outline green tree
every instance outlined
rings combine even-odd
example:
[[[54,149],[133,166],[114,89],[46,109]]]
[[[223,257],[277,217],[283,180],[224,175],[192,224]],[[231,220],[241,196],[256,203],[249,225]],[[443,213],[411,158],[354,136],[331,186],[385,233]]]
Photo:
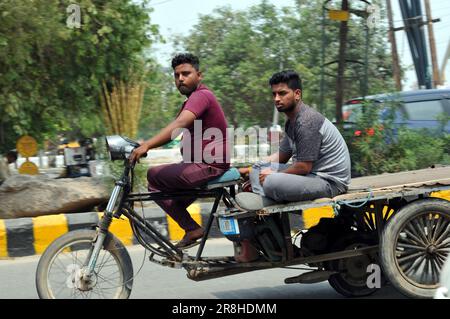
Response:
[[[337,70],[337,64],[332,62],[337,60],[339,48],[339,22],[330,20],[326,15],[324,22],[325,26],[324,40],[322,37],[322,1],[312,1],[297,0],[295,12],[289,15],[287,20],[293,36],[290,41],[292,45],[292,52],[301,53],[296,57],[307,66],[311,72],[312,77],[307,79],[308,83],[307,88],[310,92],[310,103],[320,107],[320,88],[322,60],[322,40],[325,44],[324,91],[324,107],[322,111],[330,118],[334,118],[335,110],[335,85]],[[374,29],[367,29],[367,20],[363,17],[354,14],[350,14],[346,59],[355,62],[348,62],[345,71],[345,77],[344,100],[363,95],[364,87],[367,83],[367,95],[393,91],[394,85],[390,66],[391,60],[387,46],[388,45],[386,23],[383,15],[381,22]],[[350,1],[350,9],[354,11],[359,10],[365,10],[366,4],[361,1]],[[368,65],[368,83],[365,82],[364,69],[366,50],[366,39],[368,43],[367,51]],[[379,5],[383,14],[385,2],[376,0],[371,3]],[[329,8],[341,8],[339,0],[334,7],[333,2],[329,2]]]
[[[236,126],[267,125],[271,122],[273,108],[268,89],[267,79],[278,67],[278,63],[275,63],[275,52],[264,45],[270,42],[264,35],[264,29],[271,23],[267,20],[277,18],[274,6],[263,3],[265,7],[257,12],[252,13],[254,20],[258,20],[258,28],[254,26],[248,12],[233,11],[228,7],[219,8],[215,11],[215,15],[201,16],[199,23],[191,34],[179,42],[184,44],[182,49],[193,52],[201,58],[201,67],[205,72],[204,82],[214,91],[221,103],[230,125]],[[260,15],[266,13],[265,17]]]
[[[295,6],[279,10],[264,0],[259,4],[244,11],[234,11],[227,7],[219,8],[211,15],[201,16],[199,22],[188,36],[179,39],[177,43],[179,50],[187,50],[199,55],[205,74],[205,83],[214,91],[221,103],[231,126],[246,126],[254,125],[267,126],[272,122],[273,107],[268,80],[273,73],[281,69],[295,69],[301,74],[304,88],[303,97],[306,103],[318,108],[320,103],[321,55],[322,44],[320,35],[322,10],[321,2],[313,1],[296,1]],[[383,24],[378,28],[371,30],[368,51],[368,62],[369,94],[391,91],[393,83],[389,75],[390,58],[386,49],[387,41]],[[348,58],[364,62],[365,20],[353,15],[350,24]],[[363,81],[363,66],[348,66],[345,74],[349,80],[345,92],[345,98],[361,96]],[[330,67],[325,70],[329,75],[325,76],[325,106],[323,111],[327,117],[333,118],[334,114],[335,70]],[[336,59],[338,48],[338,24],[328,21],[325,35],[327,47],[326,63]]]
[[[137,4],[130,0],[84,0],[78,1],[81,11],[81,28],[70,29],[66,24],[67,14],[66,9],[72,1],[62,0],[34,1],[30,0],[20,1],[5,0],[0,3],[1,20],[0,29],[0,145],[3,150],[13,147],[18,136],[25,134],[31,134],[39,140],[49,138],[62,131],[70,131],[85,135],[99,134],[104,131],[100,118],[99,95],[102,82],[112,79],[120,79],[126,81],[130,73],[134,73],[141,69],[143,52],[158,36],[158,28],[150,23],[148,1]]]
[[[176,117],[185,98],[178,91],[174,83],[172,68],[163,68],[154,61],[149,68],[149,72],[146,78],[146,83],[147,87],[145,92],[139,129],[138,137],[144,139],[148,139],[156,134]]]

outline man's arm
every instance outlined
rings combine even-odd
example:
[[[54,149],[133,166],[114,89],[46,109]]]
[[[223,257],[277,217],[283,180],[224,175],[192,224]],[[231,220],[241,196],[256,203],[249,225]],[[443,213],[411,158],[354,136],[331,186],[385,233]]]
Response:
[[[294,163],[286,169],[278,172],[280,173],[284,173],[298,175],[306,175],[310,173],[312,169],[313,163],[308,161],[306,162],[296,162]],[[270,169],[272,168],[266,168],[260,172],[260,173],[259,179],[262,186],[264,182],[266,177],[271,174],[276,173]],[[289,156],[288,160],[291,157]]]
[[[280,151],[271,155],[265,159],[266,162],[275,163],[281,163],[283,164],[288,162],[291,157],[291,155],[292,154]]]
[[[181,128],[187,128],[191,126],[196,118],[196,115],[190,111],[184,109],[177,118],[167,126],[161,130],[158,134],[141,144],[142,145],[134,150],[130,157],[130,161],[136,161],[145,154],[149,150],[166,144],[171,141],[172,133],[175,130]]]
[[[302,162],[296,162],[294,163],[286,169],[282,171],[279,172],[283,173],[299,175],[306,175],[310,173],[312,169],[313,165],[313,161],[306,161]]]
[[[266,158],[266,161],[272,163],[277,163],[284,164],[288,162],[292,155],[291,153],[283,152],[284,151],[280,151],[276,153],[275,153],[270,156]],[[269,175],[276,172],[269,167],[260,171],[259,179],[261,184],[262,185],[263,185],[265,178]]]
[[[273,154],[269,156],[264,159],[264,162],[275,163],[281,163],[283,164],[288,162],[291,157],[291,154],[280,151],[278,152]],[[242,167],[244,168],[239,168],[239,170],[240,174],[244,176],[250,173],[251,169],[251,167]]]

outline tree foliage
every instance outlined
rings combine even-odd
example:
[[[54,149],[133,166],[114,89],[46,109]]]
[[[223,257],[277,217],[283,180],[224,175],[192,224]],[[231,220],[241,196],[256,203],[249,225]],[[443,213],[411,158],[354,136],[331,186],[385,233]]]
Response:
[[[112,82],[112,91],[108,87],[104,81],[102,93],[100,96],[100,101],[103,118],[107,131],[108,134],[114,134],[125,135],[132,138],[135,138],[137,134],[139,120],[145,88],[142,80],[138,78],[139,79],[130,79],[126,82],[122,80],[116,80]]]
[[[234,11],[227,7],[216,9],[213,15],[201,16],[199,22],[188,36],[179,39],[177,43],[179,49],[193,52],[199,55],[205,72],[205,82],[213,90],[220,100],[231,126],[271,125],[273,109],[268,81],[271,75],[281,69],[294,69],[302,75],[304,89],[303,96],[306,103],[319,108],[320,104],[321,55],[322,49],[321,29],[322,3],[315,1],[297,1],[294,7],[278,9],[267,1],[263,0],[261,3],[245,11]],[[368,48],[368,64],[369,94],[391,91],[393,84],[389,72],[390,58],[386,48],[387,42],[383,25],[376,29],[371,30]],[[353,15],[350,23],[348,59],[364,62],[366,32],[364,27],[366,20]],[[348,78],[345,93],[346,98],[360,96],[364,79],[361,63],[347,65],[345,76]],[[326,52],[325,63],[336,60],[338,49],[338,23],[326,20],[325,36]],[[325,68],[325,103],[322,111],[331,119],[334,113],[335,71],[332,66]]]
[[[144,139],[148,139],[157,133],[171,121],[175,118],[185,98],[178,91],[175,86],[173,78],[173,72],[171,68],[164,68],[155,62],[153,62],[149,67],[149,71],[145,80],[146,84],[146,88],[142,110],[140,123],[138,137]]]
[[[106,81],[108,90],[112,91],[113,78],[126,81],[131,73],[149,68],[146,78],[147,84],[138,136],[148,138],[169,122],[176,114],[183,99],[174,88],[171,72],[155,63],[143,60],[143,54],[158,37],[157,27],[150,24],[147,0],[140,6],[131,1],[80,0],[82,24],[80,29],[71,29],[66,26],[68,0],[20,1],[5,0],[0,3],[2,22],[0,30],[0,141],[5,149],[11,147],[19,135],[28,133],[41,140],[62,131],[70,131],[79,136],[105,133],[100,115],[99,98],[102,82]],[[265,0],[246,11],[234,11],[227,7],[219,8],[211,15],[204,15],[188,36],[179,38],[177,44],[178,51],[190,51],[199,55],[205,75],[205,83],[214,91],[221,103],[231,125],[247,127],[253,125],[267,126],[271,124],[273,112],[268,80],[273,73],[282,69],[295,69],[302,75],[304,87],[303,98],[309,104],[318,107],[320,99],[321,50],[322,44],[320,36],[322,7],[320,3],[297,0],[294,7],[279,10]],[[379,70],[389,70],[389,61],[383,29],[374,29],[369,48],[369,93],[376,93],[390,89],[389,74]],[[349,59],[359,60],[363,59],[365,33],[362,27],[364,20],[354,16],[351,21],[349,39]],[[350,65],[346,69],[349,80],[345,96],[352,97],[360,95],[361,89],[362,67]],[[327,63],[337,57],[337,24],[328,20],[325,32]],[[331,118],[333,114],[334,78],[327,75],[325,79],[325,107],[322,111]],[[332,68],[324,70],[328,74],[333,74]]]
[[[148,48],[158,35],[157,27],[150,24],[147,0],[139,5],[130,0],[78,0],[81,11],[81,28],[70,29],[66,24],[68,14],[66,10],[71,1],[65,0],[55,0],[39,1],[27,0],[21,1],[5,0],[0,2],[0,14],[2,18],[0,26],[0,145],[3,150],[13,147],[18,136],[29,133],[41,141],[61,131],[71,131],[78,135],[89,135],[103,133],[100,117],[99,96],[102,82],[113,78],[127,80],[130,72],[136,72],[138,65],[142,65],[143,48]]]

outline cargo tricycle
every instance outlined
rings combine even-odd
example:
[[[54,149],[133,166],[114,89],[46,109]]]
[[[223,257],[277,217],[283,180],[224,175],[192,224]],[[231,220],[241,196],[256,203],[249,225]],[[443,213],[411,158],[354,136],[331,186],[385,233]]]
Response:
[[[302,265],[309,267],[307,272],[298,270],[299,275],[284,279],[287,284],[311,283],[326,281],[339,293],[348,297],[360,297],[374,294],[382,285],[391,284],[402,293],[410,297],[432,298],[439,284],[439,275],[450,250],[450,201],[434,196],[450,190],[450,167],[437,167],[413,171],[356,178],[352,182],[348,192],[333,198],[322,198],[311,201],[276,203],[252,193],[241,191],[242,180],[237,169],[233,167],[223,175],[200,188],[187,191],[138,193],[132,191],[135,163],[128,162],[128,157],[139,144],[125,137],[114,135],[106,138],[111,160],[123,160],[123,175],[116,182],[103,216],[91,229],[70,231],[53,242],[46,250],[40,259],[36,275],[37,290],[40,298],[128,298],[132,290],[134,275],[132,262],[125,246],[108,230],[114,218],[127,217],[137,241],[150,252],[149,260],[162,266],[184,269],[189,279],[199,281],[272,268],[297,268]],[[205,232],[194,254],[178,248],[138,211],[135,205],[140,202],[185,197],[212,198],[214,202],[205,227]],[[203,251],[214,224],[234,247],[234,256],[206,256]],[[305,209],[332,206],[334,218],[321,218],[318,224],[306,230],[291,227],[292,218],[300,218]]]

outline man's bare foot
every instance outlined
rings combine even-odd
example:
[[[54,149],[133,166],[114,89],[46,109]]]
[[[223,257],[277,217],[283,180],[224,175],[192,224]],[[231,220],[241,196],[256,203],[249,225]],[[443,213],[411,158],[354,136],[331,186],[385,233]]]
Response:
[[[200,239],[204,236],[204,231],[201,227],[191,231],[187,231],[182,239],[176,244],[175,243],[175,247],[180,248],[186,249],[194,246],[200,243],[200,241],[196,241]]]

